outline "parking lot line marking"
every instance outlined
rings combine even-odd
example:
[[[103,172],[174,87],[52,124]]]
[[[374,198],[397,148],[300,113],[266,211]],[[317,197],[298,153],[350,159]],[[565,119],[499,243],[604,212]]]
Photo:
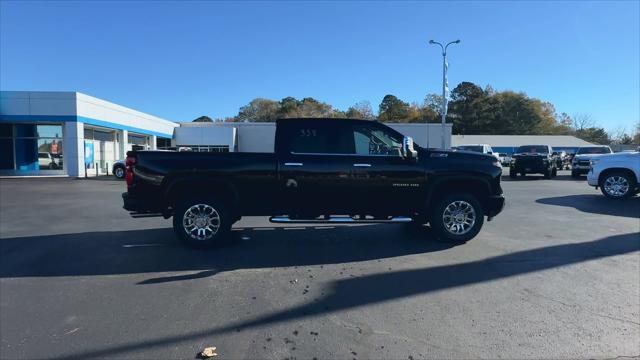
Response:
[[[122,245],[123,248],[143,247],[161,246],[165,246],[167,244],[155,244],[151,243],[153,244],[130,244]]]

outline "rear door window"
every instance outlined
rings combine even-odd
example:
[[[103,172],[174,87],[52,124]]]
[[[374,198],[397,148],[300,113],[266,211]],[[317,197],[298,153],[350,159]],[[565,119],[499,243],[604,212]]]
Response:
[[[345,133],[346,127],[328,119],[326,122],[302,122],[291,127],[290,132],[290,139],[289,152],[297,154],[340,154],[349,153],[354,143],[345,142]]]

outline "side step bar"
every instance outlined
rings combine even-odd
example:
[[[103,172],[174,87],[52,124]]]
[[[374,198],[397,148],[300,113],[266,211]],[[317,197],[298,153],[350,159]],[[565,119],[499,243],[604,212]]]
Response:
[[[319,219],[291,219],[286,216],[273,216],[269,218],[269,222],[276,223],[298,223],[302,224],[309,223],[374,223],[406,223],[414,221],[408,217],[394,217],[390,219],[386,220],[378,219],[354,219],[350,217],[344,216],[331,216],[327,218]]]
[[[165,215],[161,213],[155,213],[137,212],[130,212],[130,216],[134,218],[142,218],[157,217],[161,217]]]

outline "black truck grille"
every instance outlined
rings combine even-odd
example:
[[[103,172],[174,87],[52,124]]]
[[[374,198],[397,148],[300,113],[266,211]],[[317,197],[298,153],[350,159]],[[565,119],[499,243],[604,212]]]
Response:
[[[528,167],[537,166],[542,164],[542,158],[537,156],[533,156],[529,157],[520,157],[517,159],[517,163],[519,166]]]

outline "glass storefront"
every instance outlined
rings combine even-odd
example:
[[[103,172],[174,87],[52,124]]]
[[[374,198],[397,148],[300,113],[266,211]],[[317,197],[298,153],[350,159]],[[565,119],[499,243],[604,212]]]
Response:
[[[63,173],[64,168],[63,155],[63,126],[59,124],[10,124],[2,123],[0,127],[0,170],[4,173],[31,174]]]
[[[116,160],[115,156],[116,140],[116,131],[98,128],[88,127],[85,126],[84,133],[85,149],[87,143],[92,143],[93,154],[91,157],[91,161],[85,163],[85,165],[88,170],[93,170],[97,169],[99,174],[106,174],[113,165]],[[85,153],[85,159],[87,158]]]

